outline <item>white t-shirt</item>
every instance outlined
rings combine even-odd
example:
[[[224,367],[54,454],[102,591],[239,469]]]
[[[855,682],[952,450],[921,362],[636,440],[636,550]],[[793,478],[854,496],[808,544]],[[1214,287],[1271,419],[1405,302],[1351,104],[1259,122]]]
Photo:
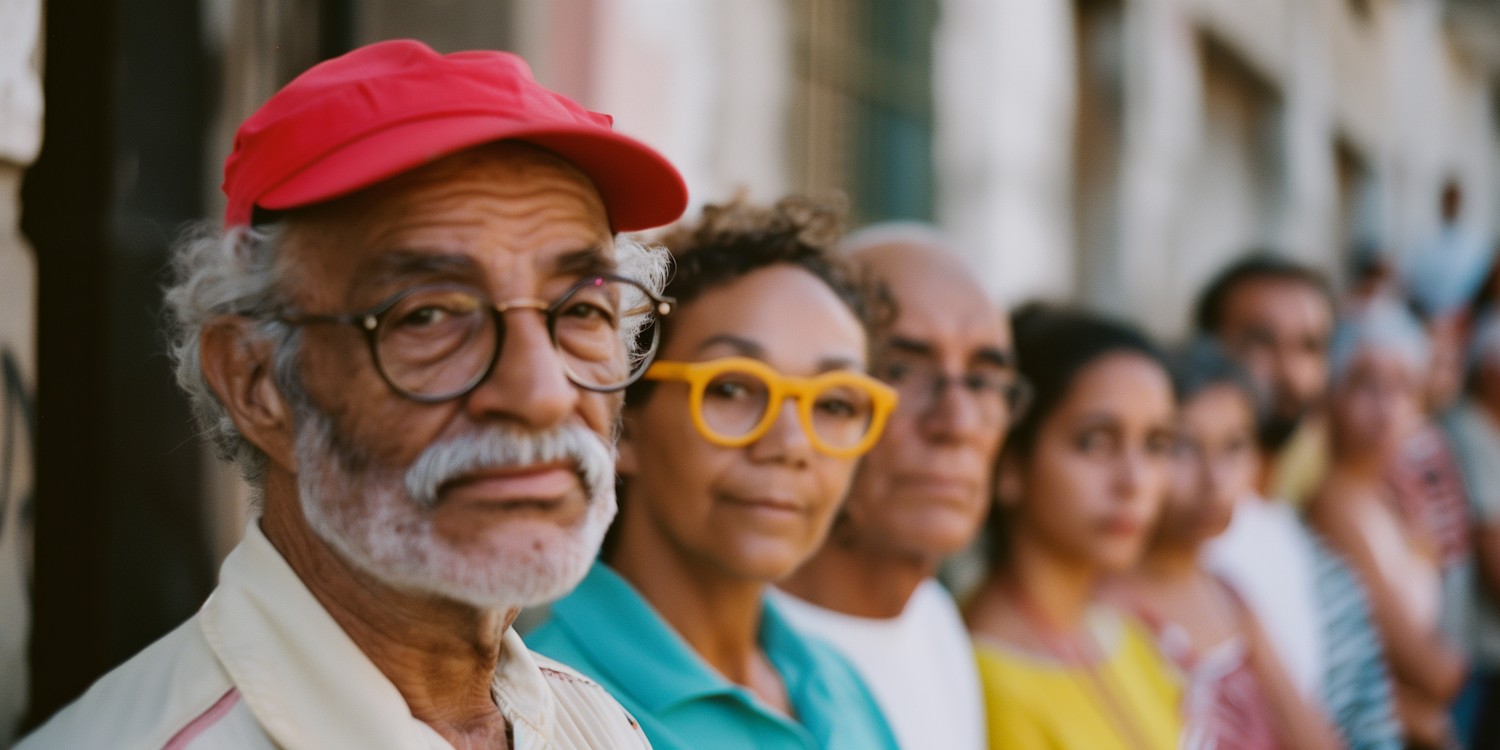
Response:
[[[1316,594],[1316,572],[1314,554],[1309,534],[1293,510],[1284,503],[1250,497],[1238,502],[1228,529],[1203,547],[1203,565],[1233,587],[1255,614],[1292,681],[1305,698],[1320,702],[1324,668],[1323,630]]]
[[[876,700],[902,749],[986,750],[987,742],[983,697],[972,644],[953,599],[935,579],[929,579],[920,584],[899,616],[887,619],[857,617],[825,609],[772,588],[770,594],[779,611],[794,626],[831,644],[851,662]]]

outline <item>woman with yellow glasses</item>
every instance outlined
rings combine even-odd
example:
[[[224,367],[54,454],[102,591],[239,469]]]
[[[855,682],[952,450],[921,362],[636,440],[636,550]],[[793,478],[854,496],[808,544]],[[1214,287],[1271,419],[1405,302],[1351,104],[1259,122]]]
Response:
[[[551,619],[526,638],[532,648],[576,668],[608,688],[637,719],[657,750],[683,748],[894,749],[896,745],[875,703],[855,672],[831,649],[792,630],[763,596],[767,585],[793,572],[820,544],[849,485],[858,457],[873,445],[897,399],[893,390],[866,375],[865,303],[850,274],[829,249],[837,237],[838,214],[805,200],[789,199],[768,210],[738,204],[706,208],[701,222],[665,238],[678,266],[665,294],[678,302],[661,326],[658,359],[626,393],[617,467],[622,477],[621,509],[600,560],[574,593],[553,605]]]

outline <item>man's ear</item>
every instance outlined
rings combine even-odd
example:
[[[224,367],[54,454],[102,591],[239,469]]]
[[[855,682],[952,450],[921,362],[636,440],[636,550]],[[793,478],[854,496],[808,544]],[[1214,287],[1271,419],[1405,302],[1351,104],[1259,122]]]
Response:
[[[1025,478],[1021,459],[1013,453],[1003,452],[998,462],[995,474],[995,503],[1004,508],[1013,509],[1019,504],[1025,492]]]
[[[205,378],[243,437],[266,454],[269,460],[295,473],[295,427],[291,410],[274,383],[272,345],[257,333],[255,322],[242,316],[225,314],[211,319],[200,332],[200,365]]]
[[[621,476],[631,476],[637,473],[639,465],[633,443],[633,429],[631,415],[627,412],[623,412],[620,418],[618,437],[616,445],[617,449],[616,472]]]

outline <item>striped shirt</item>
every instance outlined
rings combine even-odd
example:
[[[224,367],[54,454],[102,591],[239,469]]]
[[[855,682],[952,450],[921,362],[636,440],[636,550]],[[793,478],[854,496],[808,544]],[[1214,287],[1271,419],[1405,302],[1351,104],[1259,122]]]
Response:
[[[1400,728],[1395,717],[1391,684],[1376,631],[1372,624],[1365,592],[1347,565],[1337,554],[1309,534],[1314,549],[1315,585],[1321,608],[1326,660],[1323,684],[1323,704],[1328,716],[1341,731],[1350,750],[1400,750],[1403,746]]]

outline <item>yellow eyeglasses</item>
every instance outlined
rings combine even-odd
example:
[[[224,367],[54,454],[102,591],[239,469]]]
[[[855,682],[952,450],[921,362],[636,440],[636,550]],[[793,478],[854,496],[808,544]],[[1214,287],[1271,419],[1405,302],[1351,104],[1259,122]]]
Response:
[[[690,409],[695,426],[708,441],[723,447],[743,447],[763,437],[775,422],[780,406],[786,398],[796,398],[801,423],[813,446],[822,453],[839,458],[857,457],[870,449],[878,439],[898,399],[896,390],[865,374],[847,371],[834,371],[808,378],[785,376],[761,361],[743,357],[728,357],[705,362],[656,362],[644,373],[645,380],[686,382],[689,386]]]

